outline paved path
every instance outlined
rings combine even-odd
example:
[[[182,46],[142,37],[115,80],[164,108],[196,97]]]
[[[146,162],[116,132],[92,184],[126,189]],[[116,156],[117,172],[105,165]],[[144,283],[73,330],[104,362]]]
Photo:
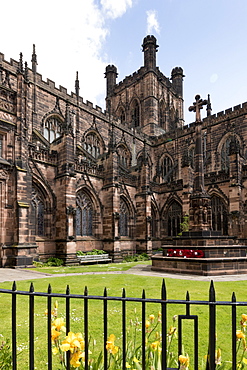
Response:
[[[146,276],[152,276],[165,278],[182,279],[190,280],[207,281],[212,281],[210,280],[219,281],[240,281],[247,280],[247,274],[235,275],[211,276],[204,276],[180,275],[176,274],[164,273],[152,271],[150,265],[146,265],[140,264],[133,267],[127,271],[103,272],[91,272],[68,274],[56,274],[54,275],[35,271],[35,269],[26,270],[22,269],[18,269],[0,268],[0,282],[26,280],[31,280],[43,278],[58,277],[69,275],[85,275],[92,274],[90,275],[107,274],[130,274]]]

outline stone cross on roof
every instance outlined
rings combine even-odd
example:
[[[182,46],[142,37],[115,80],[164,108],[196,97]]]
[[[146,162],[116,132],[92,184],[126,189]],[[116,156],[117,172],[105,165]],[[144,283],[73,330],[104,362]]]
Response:
[[[194,105],[189,107],[189,111],[197,112],[196,113],[196,122],[201,122],[200,108],[201,109],[202,109],[204,104],[205,105],[208,104],[208,100],[202,100],[200,97],[200,95],[196,95],[195,98],[196,102],[195,102],[192,104]]]

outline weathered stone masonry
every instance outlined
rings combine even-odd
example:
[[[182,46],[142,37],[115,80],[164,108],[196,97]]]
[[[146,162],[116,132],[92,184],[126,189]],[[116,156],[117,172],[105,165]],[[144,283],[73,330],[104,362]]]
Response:
[[[195,140],[195,123],[185,127],[183,112],[183,69],[175,66],[169,79],[160,71],[156,64],[157,43],[154,36],[146,36],[143,41],[144,65],[136,72],[117,83],[117,67],[106,66],[106,111],[81,98],[79,94],[79,79],[76,73],[75,91],[70,94],[61,85],[58,89],[52,80],[44,81],[37,71],[37,59],[35,47],[33,49],[31,69],[20,57],[18,62],[12,59],[8,63],[0,53],[0,232],[1,266],[22,266],[31,264],[34,259],[46,260],[50,255],[62,258],[68,263],[75,263],[77,250],[87,251],[96,248],[107,250],[117,262],[125,255],[145,252],[150,254],[180,232],[183,215],[188,215],[195,172],[194,160]],[[211,106],[208,99],[207,116],[202,122],[203,158],[205,188],[210,197],[212,212],[212,229],[241,240],[247,239],[247,195],[246,191],[247,171],[246,159],[247,119],[247,102],[215,115],[211,115]]]

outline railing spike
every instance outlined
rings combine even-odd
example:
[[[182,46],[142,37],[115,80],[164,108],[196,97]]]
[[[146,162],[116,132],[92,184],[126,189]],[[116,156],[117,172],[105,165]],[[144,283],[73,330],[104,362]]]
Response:
[[[215,302],[215,290],[213,280],[211,280],[209,292],[209,301],[211,302]]]
[[[145,290],[143,288],[142,298],[145,299]]]
[[[67,285],[66,290],[66,294],[69,295],[70,293],[70,289],[69,285]]]
[[[47,289],[48,294],[51,294],[52,292],[51,284],[48,285],[48,291]]]
[[[188,291],[187,290],[186,297],[186,301],[190,301],[190,295]]]
[[[234,291],[232,294],[232,302],[236,302],[236,296]]]
[[[31,281],[30,288],[30,293],[33,293],[34,291],[34,286],[32,282]]]
[[[166,296],[167,296],[166,292],[166,288],[165,281],[163,278],[161,293],[161,299],[166,300]]]
[[[88,290],[87,286],[85,286],[84,293],[85,296],[89,295],[88,294]]]
[[[16,283],[14,280],[12,287],[12,291],[16,291],[17,289]]]
[[[125,298],[126,296],[125,292],[125,288],[123,288],[122,293],[122,298]]]
[[[107,288],[105,286],[104,291],[104,297],[107,297]]]

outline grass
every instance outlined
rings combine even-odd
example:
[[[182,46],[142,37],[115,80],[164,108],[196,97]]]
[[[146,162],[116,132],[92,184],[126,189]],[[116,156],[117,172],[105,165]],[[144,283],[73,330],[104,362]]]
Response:
[[[55,275],[60,272],[55,272],[53,277],[34,280],[34,287],[36,292],[46,292],[49,284],[51,284],[53,293],[65,293],[67,284],[69,284],[71,294],[83,294],[85,285],[88,287],[89,295],[102,295],[106,286],[108,296],[122,296],[122,288],[125,288],[127,297],[141,297],[144,287],[147,298],[160,298],[162,281],[161,277],[142,276],[127,274],[111,274],[67,276],[61,277]],[[190,291],[190,300],[208,300],[209,282],[174,279],[166,279],[166,283],[168,299],[185,299],[187,291]],[[36,369],[46,368],[46,350],[47,336],[46,332],[47,320],[44,314],[46,307],[46,300],[42,297],[35,297],[35,325]],[[23,368],[28,368],[28,353],[27,349],[28,327],[28,297],[17,295],[17,310],[18,346],[24,349],[18,358]],[[228,361],[231,354],[231,322],[230,307],[220,305],[217,309],[217,342],[222,351],[222,357]],[[246,301],[247,281],[239,281],[235,282],[215,282],[216,301],[231,301],[232,292],[234,291],[238,301]],[[103,306],[102,302],[94,300],[89,302],[89,327],[92,338],[97,339],[98,346],[102,348],[103,344]],[[191,314],[199,315],[199,358],[203,358],[207,352],[208,334],[208,307],[201,305],[191,307]],[[121,304],[115,301],[110,301],[108,305],[109,319],[108,317],[109,329],[108,334],[113,333],[117,336],[117,344],[121,344]],[[0,320],[2,324],[1,333],[6,337],[11,337],[11,298],[8,294],[0,293]],[[74,298],[71,302],[71,329],[77,332],[83,330],[83,302]],[[184,325],[184,336],[183,343],[187,352],[193,357],[192,351],[193,329],[191,323]],[[127,309],[128,321],[136,314],[141,319],[141,310],[140,303],[127,303]],[[168,308],[169,324],[174,315],[185,314],[185,307],[177,304]],[[158,304],[147,304],[146,311],[147,315],[152,314],[157,315],[160,308]],[[29,291],[31,280],[17,282],[17,289],[23,291]],[[59,315],[65,316],[65,308],[63,300],[59,298]],[[87,271],[102,271],[100,265],[86,267]],[[12,283],[7,282],[0,284],[2,289],[11,289]],[[238,318],[243,313],[247,313],[247,307],[239,307],[238,312]],[[68,269],[81,269],[76,267],[68,267]],[[133,266],[133,262],[125,265]],[[105,269],[111,266],[104,265]],[[123,267],[118,264],[119,268]]]
[[[100,264],[89,265],[77,266],[71,266],[49,267],[36,267],[31,270],[33,270],[39,272],[47,273],[52,274],[64,274],[62,273],[71,274],[75,273],[94,272],[101,272],[122,271],[126,271],[135,266],[141,264],[147,265],[151,265],[151,261],[147,261],[129,262],[124,263],[120,263]],[[25,270],[29,270],[31,269],[27,269]]]

